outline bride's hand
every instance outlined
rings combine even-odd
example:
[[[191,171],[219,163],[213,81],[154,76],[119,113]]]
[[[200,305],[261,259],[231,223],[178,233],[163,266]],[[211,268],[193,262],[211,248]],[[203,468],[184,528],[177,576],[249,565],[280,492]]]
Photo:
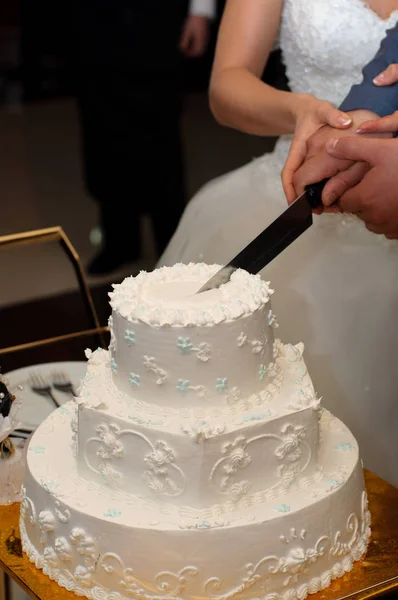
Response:
[[[295,127],[294,138],[291,145],[288,157],[282,172],[282,182],[285,193],[289,203],[295,199],[296,195],[293,183],[293,178],[295,173],[305,160],[307,152],[307,142],[308,138],[324,125],[328,125],[334,128],[341,129],[346,129],[350,127],[352,123],[351,117],[345,113],[337,109],[330,103],[326,101],[320,100],[308,94],[297,95],[297,101],[295,105]]]

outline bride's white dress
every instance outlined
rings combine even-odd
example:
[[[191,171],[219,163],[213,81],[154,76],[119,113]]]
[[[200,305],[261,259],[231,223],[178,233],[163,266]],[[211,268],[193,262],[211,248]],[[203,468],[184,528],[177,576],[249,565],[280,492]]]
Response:
[[[307,365],[323,404],[350,426],[359,443],[365,466],[398,486],[398,245],[368,232],[356,217],[338,215],[316,216],[314,225],[260,273],[274,286],[273,307],[280,323],[278,337],[305,341]],[[398,10],[384,21],[361,0],[285,0],[280,31],[280,43],[291,89],[296,92],[305,92],[339,105],[353,84],[362,81],[361,69],[374,56],[386,32],[398,19]],[[280,177],[292,137],[282,135],[273,151],[232,172],[218,178],[205,185],[189,203],[174,236],[160,261],[158,266],[184,262],[225,263],[287,207]]]

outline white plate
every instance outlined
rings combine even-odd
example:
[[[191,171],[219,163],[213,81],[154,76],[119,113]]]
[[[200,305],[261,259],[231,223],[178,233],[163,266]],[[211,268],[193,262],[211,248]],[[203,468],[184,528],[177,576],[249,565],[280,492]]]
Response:
[[[50,398],[44,397],[31,390],[30,383],[30,379],[32,375],[41,376],[47,383],[51,384],[54,377],[54,373],[62,373],[64,377],[70,380],[75,390],[79,387],[81,380],[85,374],[87,365],[87,361],[71,361],[67,362],[57,362],[38,364],[14,370],[4,374],[5,379],[7,380],[10,391],[22,402],[18,412],[18,418],[22,427],[35,429],[51,412],[57,408]],[[59,404],[61,405],[72,399],[72,395],[67,393],[58,391],[52,386],[51,391]],[[18,389],[22,385],[22,390]]]

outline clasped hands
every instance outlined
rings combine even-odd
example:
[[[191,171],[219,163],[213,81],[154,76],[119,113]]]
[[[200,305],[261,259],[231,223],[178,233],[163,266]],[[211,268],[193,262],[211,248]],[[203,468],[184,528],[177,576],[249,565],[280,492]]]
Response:
[[[358,110],[343,114],[328,103],[317,101],[319,106],[328,105],[328,115],[322,123],[319,119],[309,123],[309,118],[297,119],[294,139],[282,175],[283,186],[289,204],[303,191],[306,185],[330,178],[324,189],[322,196],[323,207],[314,212],[345,212],[354,214],[364,222],[368,230],[378,234],[382,234],[389,239],[398,239],[398,140],[392,138],[393,133],[398,132],[398,111],[387,117],[379,118],[376,114],[366,110]],[[390,85],[398,82],[398,65],[392,65],[376,79],[375,85]]]

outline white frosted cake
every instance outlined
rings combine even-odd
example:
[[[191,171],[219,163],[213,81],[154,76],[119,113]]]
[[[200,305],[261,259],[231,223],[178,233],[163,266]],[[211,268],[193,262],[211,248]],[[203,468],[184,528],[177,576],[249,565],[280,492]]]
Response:
[[[35,432],[28,449],[20,523],[24,551],[51,579],[77,594],[98,600],[159,600],[301,599],[329,585],[332,580],[343,575],[365,553],[370,533],[370,521],[361,462],[356,441],[344,424],[320,406],[302,356],[303,344],[283,345],[275,336],[276,320],[270,305],[271,288],[261,278],[239,270],[218,290],[194,294],[219,267],[189,264],[160,269],[125,279],[110,295],[112,311],[110,320],[111,342],[108,350],[88,352],[87,371],[76,400],[54,411]]]

